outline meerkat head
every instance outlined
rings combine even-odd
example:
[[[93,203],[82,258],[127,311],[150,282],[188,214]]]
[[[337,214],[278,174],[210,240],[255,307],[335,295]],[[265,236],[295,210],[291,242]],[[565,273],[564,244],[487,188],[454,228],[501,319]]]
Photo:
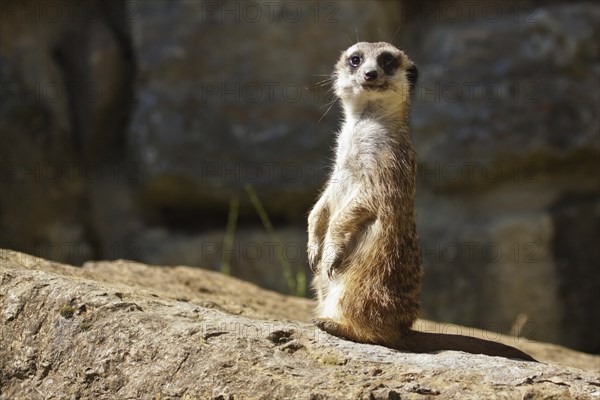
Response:
[[[336,65],[334,75],[335,82],[334,87],[336,95],[345,103],[363,103],[375,100],[383,100],[388,103],[406,103],[416,84],[417,78],[417,69],[414,63],[407,57],[405,53],[388,43],[382,42],[375,43],[359,42],[344,51]]]

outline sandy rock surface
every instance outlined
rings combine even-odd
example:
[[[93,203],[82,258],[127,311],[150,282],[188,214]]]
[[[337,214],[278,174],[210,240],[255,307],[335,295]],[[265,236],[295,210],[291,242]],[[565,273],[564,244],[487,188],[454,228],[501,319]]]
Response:
[[[0,256],[0,399],[177,399],[181,398],[244,399],[296,398],[300,399],[495,398],[598,398],[600,394],[600,358],[548,344],[525,342],[507,336],[498,339],[530,353],[541,362],[535,363],[449,351],[436,354],[416,354],[404,353],[377,346],[352,343],[323,333],[307,323],[314,303],[308,300],[284,296],[218,273],[185,267],[155,267],[124,261],[87,263],[84,268],[75,268],[3,249]],[[442,329],[445,325],[420,320],[417,327],[428,330]],[[477,336],[485,331],[470,331]]]

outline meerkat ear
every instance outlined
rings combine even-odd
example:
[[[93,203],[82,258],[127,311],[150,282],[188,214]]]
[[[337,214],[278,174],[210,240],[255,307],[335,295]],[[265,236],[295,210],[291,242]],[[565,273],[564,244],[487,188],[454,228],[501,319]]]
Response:
[[[417,65],[413,64],[406,70],[406,74],[407,78],[409,84],[410,94],[414,94],[416,86],[418,79],[418,70]]]

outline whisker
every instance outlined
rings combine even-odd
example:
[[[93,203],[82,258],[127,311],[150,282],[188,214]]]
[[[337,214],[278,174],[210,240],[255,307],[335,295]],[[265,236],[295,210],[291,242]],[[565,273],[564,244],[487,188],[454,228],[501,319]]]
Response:
[[[306,87],[306,89],[313,88],[331,86],[333,82],[333,80],[331,79],[325,79],[311,84]]]
[[[391,41],[389,42],[392,44],[394,44],[395,41],[397,36],[400,31],[402,27],[402,26],[401,22],[398,27],[394,33],[394,34]]]
[[[338,100],[333,100],[330,104],[329,108],[326,111],[323,115],[318,121],[317,124],[319,124],[331,109],[336,102]]]
[[[330,101],[323,105],[319,106],[319,109],[322,109],[326,107],[331,105],[331,104],[336,102],[338,100],[336,99],[332,99],[334,100]]]

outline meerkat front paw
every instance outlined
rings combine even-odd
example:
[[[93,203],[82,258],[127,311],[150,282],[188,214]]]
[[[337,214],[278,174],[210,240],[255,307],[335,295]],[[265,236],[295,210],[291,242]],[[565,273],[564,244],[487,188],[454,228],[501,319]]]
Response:
[[[323,253],[322,262],[322,268],[326,271],[329,278],[331,281],[333,278],[335,273],[339,268],[343,260],[345,250],[343,245],[338,245],[330,242],[329,244],[325,246]]]
[[[312,272],[315,273],[318,271],[318,266],[321,260],[321,247],[318,242],[311,242],[307,245],[308,261],[309,265]]]

